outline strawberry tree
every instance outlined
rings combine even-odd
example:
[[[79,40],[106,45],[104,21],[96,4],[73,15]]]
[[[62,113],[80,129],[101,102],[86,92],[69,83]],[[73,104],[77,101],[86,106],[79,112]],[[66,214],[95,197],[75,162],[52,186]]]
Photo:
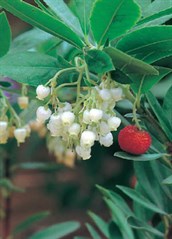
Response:
[[[122,186],[117,186],[118,193],[98,186],[112,215],[108,223],[92,212],[89,213],[101,233],[88,223],[86,225],[93,239],[104,238],[134,239],[143,238],[155,239],[162,238],[169,239],[172,233],[171,178],[172,166],[171,162],[172,144],[172,111],[171,96],[172,92],[171,75],[171,63],[172,51],[171,46],[172,28],[169,21],[172,15],[172,4],[170,0],[163,1],[157,0],[124,0],[70,0],[66,3],[61,0],[34,0],[36,6],[20,0],[0,0],[0,7],[33,26],[33,28],[11,41],[11,33],[6,13],[2,10],[0,14],[0,79],[0,144],[8,144],[13,137],[19,146],[29,137],[32,130],[43,131],[49,151],[54,153],[58,161],[72,165],[79,159],[86,160],[93,156],[92,149],[97,141],[103,147],[109,147],[113,145],[114,131],[119,133],[118,138],[121,151],[113,153],[116,157],[127,160],[133,160],[134,167],[137,183],[133,189]],[[30,239],[53,238],[60,238],[78,228],[78,222],[68,222],[53,226],[31,236]],[[14,189],[7,175],[2,173],[0,185],[10,198],[10,188]],[[119,193],[119,189],[134,201],[132,211]],[[30,222],[34,223],[39,218],[45,217],[45,214],[30,218]],[[6,93],[17,94],[15,101],[13,103]],[[11,236],[17,234],[21,230],[11,231]],[[9,235],[8,229],[3,236],[7,239]],[[124,128],[119,132],[119,127]]]

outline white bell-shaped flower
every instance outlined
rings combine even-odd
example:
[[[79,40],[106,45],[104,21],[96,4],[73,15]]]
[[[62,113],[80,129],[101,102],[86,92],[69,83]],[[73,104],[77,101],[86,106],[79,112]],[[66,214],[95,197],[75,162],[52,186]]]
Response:
[[[121,119],[117,117],[113,116],[115,117],[110,117],[108,120],[108,125],[111,131],[113,131],[117,129],[121,123]]]
[[[93,146],[95,139],[96,141],[96,136],[94,132],[87,130],[86,130],[82,132],[80,142],[81,146],[85,148],[89,148],[89,147]]]
[[[118,87],[119,88],[114,88],[110,89],[110,91],[112,98],[116,101],[117,101],[121,100],[123,96],[123,92],[122,88]]]
[[[91,121],[90,117],[90,113],[89,110],[84,110],[83,115],[83,121],[85,124],[89,124]]]
[[[103,115],[103,111],[99,109],[94,108],[90,110],[89,115],[91,121],[96,123],[100,120],[102,119]]]
[[[29,98],[26,96],[22,96],[18,97],[17,101],[20,108],[22,109],[26,109],[28,106],[29,102]]]
[[[37,120],[38,121],[42,123],[44,123],[48,118],[49,120],[49,116],[50,117],[52,112],[51,111],[49,108],[45,108],[44,106],[40,106],[40,108],[39,106],[36,112]]]
[[[46,98],[50,93],[50,87],[42,85],[39,85],[36,89],[37,98],[40,100],[42,100]]]
[[[0,135],[2,135],[7,131],[8,123],[5,121],[0,121]]]
[[[62,124],[65,126],[71,126],[75,119],[75,116],[73,112],[69,111],[66,111],[62,113],[61,116]]]
[[[100,144],[106,147],[110,147],[113,143],[113,137],[112,133],[109,133],[104,136],[100,136],[100,141],[99,139]]]
[[[110,129],[107,123],[103,121],[101,121],[99,126],[100,132],[99,130],[100,134],[101,135],[105,135],[109,133],[110,131]]]
[[[14,135],[18,143],[18,144],[26,142],[25,141],[26,136],[27,138],[27,132],[26,128],[18,128],[14,130]]]
[[[79,135],[80,131],[80,125],[78,123],[74,123],[69,127],[68,131],[70,136],[75,137],[77,137]]]
[[[78,147],[77,145],[75,149],[76,151],[76,152],[78,155],[79,156],[84,160],[86,160],[90,158],[91,156],[91,148],[84,148],[78,145]]]
[[[99,95],[103,101],[107,101],[111,99],[111,94],[109,89],[101,89],[103,90],[99,90]]]

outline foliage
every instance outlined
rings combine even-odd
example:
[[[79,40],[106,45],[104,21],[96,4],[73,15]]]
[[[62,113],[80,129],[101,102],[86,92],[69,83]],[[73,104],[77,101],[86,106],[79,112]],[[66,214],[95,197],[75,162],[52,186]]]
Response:
[[[76,118],[79,129],[78,133],[70,137],[70,131],[63,126],[63,132],[54,131],[55,125],[51,126],[49,121],[48,128],[53,136],[46,132],[47,145],[50,151],[54,153],[58,161],[72,167],[77,156],[73,151],[68,152],[66,148],[73,148],[81,158],[86,159],[91,158],[91,148],[96,140],[106,147],[112,145],[112,131],[116,131],[122,121],[123,125],[134,124],[140,129],[147,130],[152,138],[152,144],[147,153],[138,156],[134,156],[125,152],[116,152],[114,156],[124,160],[132,160],[137,181],[134,189],[119,185],[113,191],[97,185],[111,214],[111,219],[107,222],[93,212],[88,212],[96,227],[87,222],[86,226],[92,238],[143,239],[143,238],[154,239],[162,238],[169,239],[172,228],[172,209],[171,202],[172,198],[171,187],[172,180],[171,176],[172,170],[171,158],[172,150],[172,88],[171,84],[172,28],[169,24],[172,14],[172,5],[171,0],[162,1],[158,0],[93,0],[69,0],[68,4],[61,0],[35,0],[36,6],[20,0],[0,0],[0,7],[33,26],[33,29],[23,33],[11,42],[11,31],[5,11],[0,12],[0,74],[2,78],[0,82],[0,120],[3,126],[8,122],[8,132],[0,127],[0,144],[6,144],[10,137],[16,138],[18,143],[23,143],[29,134],[28,125],[33,129],[32,121],[39,118],[42,124],[36,127],[36,131],[46,130],[45,124],[53,111],[61,116],[63,107],[67,107],[64,102],[70,102],[70,114],[63,118],[63,124],[70,127]],[[4,197],[9,198],[11,192],[19,189],[10,181],[8,172],[13,168],[18,168],[46,170],[59,170],[60,166],[37,162],[23,163],[16,162],[9,167],[4,163],[8,153],[4,145],[0,170],[0,185]],[[61,238],[79,228],[79,223],[74,221],[53,225],[30,236],[29,239]],[[42,212],[27,219],[15,228],[11,235],[17,235],[37,222],[45,218],[49,213]],[[112,118],[116,120],[115,125],[105,134],[101,134],[100,121],[105,113],[104,123],[110,127]],[[161,92],[160,83],[165,83],[168,79],[171,86],[162,91],[162,98],[158,98],[153,89],[158,86]],[[17,94],[18,101],[12,102],[7,96],[7,92]],[[83,112],[92,111],[92,116],[87,123]],[[132,210],[123,198],[124,195],[132,200]],[[89,131],[89,140],[84,138],[84,131]],[[43,93],[38,90],[40,85],[43,89]],[[60,148],[66,149],[61,153]],[[111,92],[116,92],[114,96]],[[13,132],[11,136],[11,128]],[[104,137],[108,135],[108,139]]]

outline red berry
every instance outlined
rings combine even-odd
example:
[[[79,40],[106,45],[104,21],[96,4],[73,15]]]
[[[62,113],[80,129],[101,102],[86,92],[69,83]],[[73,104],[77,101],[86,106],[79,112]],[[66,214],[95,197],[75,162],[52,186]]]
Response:
[[[132,125],[129,125],[125,127],[119,132],[118,139],[118,141],[121,149],[129,153],[136,155],[144,154],[149,148],[151,144],[152,140],[150,134],[147,132],[143,130],[139,130],[136,126]]]

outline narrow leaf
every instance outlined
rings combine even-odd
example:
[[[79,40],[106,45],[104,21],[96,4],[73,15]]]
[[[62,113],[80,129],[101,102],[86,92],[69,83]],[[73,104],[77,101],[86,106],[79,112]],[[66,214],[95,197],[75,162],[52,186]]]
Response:
[[[45,31],[57,37],[70,43],[79,48],[82,48],[84,44],[83,43],[79,37],[72,30],[59,20],[44,12],[38,8],[33,6],[33,5],[27,3],[19,0],[0,0],[0,5],[5,9],[16,16],[20,18],[24,21]]]
[[[20,233],[26,230],[32,226],[36,223],[37,223],[42,220],[46,218],[46,217],[50,215],[51,214],[47,211],[43,212],[41,212],[33,215],[29,217],[21,223],[15,227],[14,231],[13,229],[13,234],[15,235]]]
[[[171,125],[172,128],[172,85],[168,90],[165,96],[163,104],[163,109],[167,118],[169,119],[169,122]]]
[[[106,199],[104,199],[109,208],[111,212],[113,221],[117,224],[120,229],[121,232],[123,236],[122,238],[127,238],[134,239],[133,231],[132,230],[129,226],[125,217],[125,216],[120,208],[117,207],[113,202],[108,199],[104,198]]]
[[[4,56],[8,51],[10,47],[11,41],[11,32],[9,23],[5,13],[3,12],[1,12],[0,15],[0,57]]]
[[[140,16],[140,9],[138,5],[132,0],[100,0],[102,1],[97,0],[94,5],[93,8],[91,18],[90,17],[91,26],[93,33],[95,39],[99,46],[103,45],[106,41],[108,38],[108,40],[112,40],[120,36],[128,31],[131,27],[135,25]]]
[[[126,73],[132,73],[152,75],[158,75],[158,71],[152,66],[146,63],[131,56],[115,48],[109,47],[108,47],[103,50],[110,56],[115,67]]]
[[[164,113],[163,108],[162,108],[157,100],[154,95],[150,92],[149,91],[146,95],[148,101],[153,111],[160,123],[162,128],[169,139],[170,140],[172,140],[172,128],[170,124],[168,119]]]
[[[135,229],[137,230],[141,230],[150,232],[150,233],[160,237],[160,239],[161,237],[162,239],[164,234],[151,226],[145,222],[135,217],[129,217],[127,220],[130,226]]]
[[[88,214],[94,222],[95,224],[99,229],[105,236],[106,237],[108,238],[109,235],[108,230],[108,225],[104,220],[94,213],[89,211]]]
[[[172,175],[168,177],[169,178],[164,179],[162,183],[164,184],[168,184],[171,185],[172,183]]]
[[[79,21],[71,11],[65,3],[64,1],[60,0],[55,0],[57,1],[51,0],[43,0],[47,5],[57,16],[62,21],[70,28],[76,33],[82,37],[83,35],[83,34]]]
[[[80,224],[78,222],[72,221],[68,221],[70,222],[66,222],[53,225],[47,228],[42,230],[42,231],[37,232],[28,239],[58,239],[62,238],[75,231],[80,227]]]
[[[94,228],[93,226],[92,226],[88,223],[86,223],[86,226],[89,232],[93,239],[101,239],[100,235],[98,233]]]
[[[166,213],[155,205],[142,195],[138,192],[136,190],[132,189],[122,186],[117,186],[117,188],[118,188],[128,196],[135,201],[139,203],[144,207],[148,209],[157,213],[159,213],[165,215]]]
[[[145,154],[138,156],[133,155],[123,152],[116,152],[114,155],[114,156],[125,159],[129,160],[140,161],[146,161],[155,160],[160,158],[164,156],[164,154]]]

